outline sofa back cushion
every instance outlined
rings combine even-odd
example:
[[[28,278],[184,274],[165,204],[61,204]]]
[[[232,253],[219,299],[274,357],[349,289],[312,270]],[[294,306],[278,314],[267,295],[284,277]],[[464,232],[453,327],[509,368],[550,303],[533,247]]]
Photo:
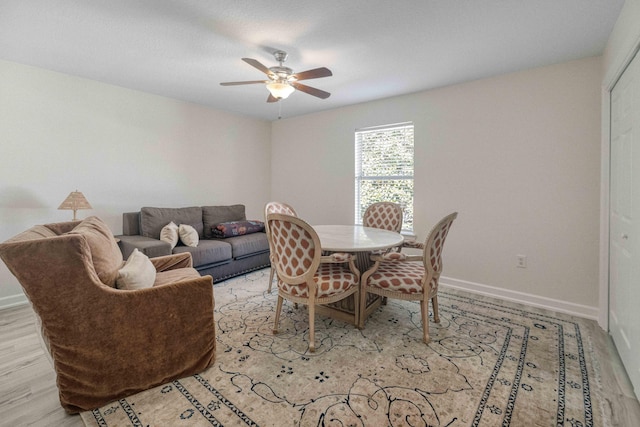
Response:
[[[118,271],[122,267],[123,261],[122,254],[114,237],[112,232],[102,220],[95,216],[90,216],[82,221],[67,234],[79,234],[85,237],[90,249],[94,268],[101,282],[110,287],[115,287]]]
[[[185,224],[189,225],[195,228],[200,238],[203,238],[203,217],[202,208],[198,207],[172,208],[142,207],[140,213],[140,234],[143,236],[160,240],[160,236],[162,228],[173,221],[176,225]]]
[[[213,227],[220,223],[235,221],[242,221],[246,220],[245,205],[241,204],[235,204],[237,205],[219,206],[202,206],[202,216],[204,228],[204,236],[207,240],[213,238],[212,227]]]

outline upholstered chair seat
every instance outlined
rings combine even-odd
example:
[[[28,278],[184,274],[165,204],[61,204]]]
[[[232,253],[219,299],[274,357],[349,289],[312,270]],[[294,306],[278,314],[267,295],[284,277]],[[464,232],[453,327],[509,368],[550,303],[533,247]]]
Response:
[[[324,262],[319,265],[317,272],[313,278],[315,284],[317,289],[316,298],[323,298],[346,292],[358,281],[358,275],[347,268],[342,263]],[[278,279],[279,289],[292,296],[305,298],[309,297],[309,288],[306,284],[290,285]]]

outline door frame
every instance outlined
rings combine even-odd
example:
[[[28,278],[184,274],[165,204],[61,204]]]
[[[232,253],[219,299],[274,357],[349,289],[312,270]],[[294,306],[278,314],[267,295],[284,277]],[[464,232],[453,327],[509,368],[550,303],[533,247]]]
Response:
[[[610,220],[610,169],[611,133],[611,91],[635,56],[640,50],[640,33],[630,49],[618,63],[604,76],[601,89],[602,106],[601,111],[601,178],[600,223],[599,280],[599,300],[598,323],[605,331],[609,332],[609,307],[610,241]]]

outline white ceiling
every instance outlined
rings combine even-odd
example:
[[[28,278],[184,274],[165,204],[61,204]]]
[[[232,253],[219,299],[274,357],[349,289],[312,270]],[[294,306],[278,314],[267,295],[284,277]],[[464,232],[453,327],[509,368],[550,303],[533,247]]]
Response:
[[[284,118],[458,83],[515,71],[602,54],[624,0],[249,0],[0,0],[0,58],[191,102],[267,120],[276,120],[280,106]],[[221,87],[219,82],[264,79],[264,74],[242,61],[242,57],[254,58],[269,67],[277,64],[271,53],[277,49],[290,53],[286,64],[296,72],[324,66],[332,70],[334,76],[302,82],[332,93],[325,101],[297,91],[281,103],[266,104],[268,91],[260,85]]]

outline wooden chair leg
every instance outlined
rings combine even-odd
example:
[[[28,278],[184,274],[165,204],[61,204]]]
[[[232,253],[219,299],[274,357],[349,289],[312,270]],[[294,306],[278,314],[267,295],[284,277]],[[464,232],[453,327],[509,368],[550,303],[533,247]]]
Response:
[[[310,300],[309,308],[308,306],[309,312],[309,350],[311,353],[315,352],[315,302],[314,300],[313,305]]]
[[[426,302],[424,299],[420,301],[421,312],[423,331],[423,341],[426,345],[430,342],[429,329],[428,305],[428,299]]]
[[[270,275],[269,280],[268,293],[271,293],[272,288],[272,284],[274,276],[274,273],[275,269],[273,265],[272,265],[270,269]]]
[[[278,328],[280,316],[280,314],[282,310],[283,301],[283,297],[282,296],[278,296],[277,304],[276,309],[275,320],[274,324],[273,333],[276,334],[278,333]]]
[[[438,308],[437,295],[434,295],[431,299],[433,310],[434,317],[434,321],[435,323],[439,323],[440,321]]]

